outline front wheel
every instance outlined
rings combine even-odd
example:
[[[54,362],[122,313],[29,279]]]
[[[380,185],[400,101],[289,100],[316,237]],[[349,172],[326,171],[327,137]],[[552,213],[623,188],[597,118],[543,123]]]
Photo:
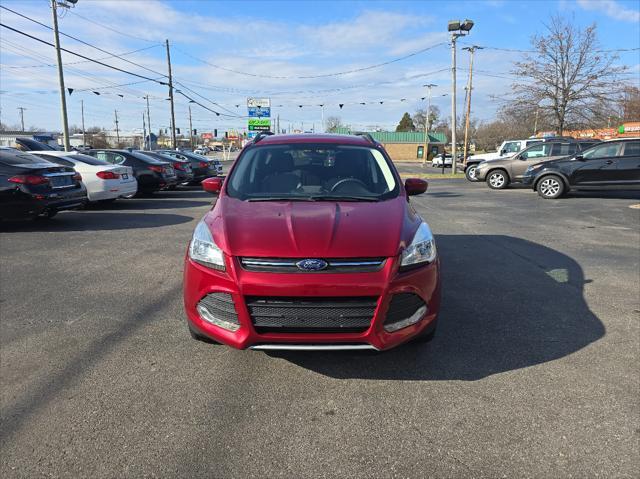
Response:
[[[473,182],[477,182],[476,171],[477,166],[476,164],[472,164],[467,167],[465,171],[465,176],[467,180]]]
[[[509,180],[508,176],[506,172],[502,170],[496,170],[489,173],[486,181],[488,186],[492,189],[505,189],[509,184]]]
[[[564,183],[560,177],[553,175],[549,175],[542,178],[538,183],[536,189],[538,193],[542,198],[547,199],[556,199],[563,195],[565,191],[565,187]]]

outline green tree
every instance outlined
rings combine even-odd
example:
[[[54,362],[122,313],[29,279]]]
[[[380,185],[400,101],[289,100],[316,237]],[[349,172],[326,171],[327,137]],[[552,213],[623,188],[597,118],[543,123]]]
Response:
[[[415,126],[411,117],[408,112],[405,112],[398,125],[396,128],[396,132],[402,132],[415,131]]]

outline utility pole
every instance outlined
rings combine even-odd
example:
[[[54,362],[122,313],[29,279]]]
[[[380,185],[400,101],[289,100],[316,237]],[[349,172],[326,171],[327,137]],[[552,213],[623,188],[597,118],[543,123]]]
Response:
[[[451,131],[452,139],[451,147],[452,151],[452,172],[455,176],[457,172],[456,137],[456,95],[456,42],[458,37],[463,35],[457,33],[452,33],[451,39],[452,57],[452,95],[451,108],[452,114],[451,123],[452,133]],[[443,161],[444,163],[444,156]]]
[[[467,161],[468,145],[468,133],[470,121],[471,96],[472,92],[472,76],[473,66],[474,52],[478,49],[484,48],[475,45],[470,47],[464,47],[463,50],[469,51],[470,55],[470,59],[469,74],[467,90],[467,104],[466,108],[465,129],[464,150],[463,157],[463,161],[465,165]]]
[[[146,150],[147,149],[146,140],[147,133],[146,128],[145,113],[143,110],[142,115],[143,129],[142,148],[144,150]]]
[[[189,112],[189,120],[190,138],[190,142],[191,150],[195,149],[194,148],[193,139],[192,117],[190,104],[188,108]]]
[[[151,127],[150,115],[149,100],[149,95],[147,94],[144,98],[146,99],[146,103],[147,107],[146,111],[147,115],[147,123],[149,136],[148,145],[148,149],[152,151],[152,147],[151,132],[152,132]]]
[[[320,105],[321,109],[321,130],[324,134],[325,132],[324,115],[324,104],[322,104]]]
[[[57,11],[57,0],[51,0],[51,5],[53,21],[54,37],[54,42],[56,51],[58,78],[59,82],[60,96],[61,110],[63,133],[63,142],[65,151],[70,151],[70,147],[68,123],[66,101],[66,97],[62,62],[59,37]]]
[[[534,124],[534,133],[533,131],[534,136],[537,136],[538,121],[539,111],[539,107],[536,107],[535,117]]]
[[[83,100],[81,100],[81,116],[82,126],[83,142],[83,146],[85,149],[87,145],[86,142],[86,134],[85,130],[84,113]]]
[[[432,83],[423,85],[423,86],[428,88],[428,104],[425,117],[424,143],[423,158],[422,167],[424,167],[426,163],[428,155],[427,156],[428,141],[429,137],[428,136],[428,132],[430,129],[430,121],[431,99],[431,88],[438,86],[435,84],[430,84]]]
[[[16,108],[20,111],[21,127],[21,131],[23,132],[25,131],[24,120],[24,111],[27,109],[23,107],[21,107]]]
[[[114,110],[115,116],[115,127],[117,139],[117,146],[115,147],[119,148],[120,141],[119,134],[119,127],[118,114],[117,110]]]
[[[167,38],[166,43],[166,48],[168,68],[168,77],[169,95],[171,115],[171,141],[172,149],[176,149],[176,138],[175,119],[174,100],[173,89],[172,74],[170,54],[169,40]]]

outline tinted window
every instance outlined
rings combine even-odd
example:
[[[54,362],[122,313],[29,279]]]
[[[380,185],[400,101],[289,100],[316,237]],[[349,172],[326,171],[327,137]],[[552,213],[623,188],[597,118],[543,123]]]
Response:
[[[624,149],[623,156],[640,156],[640,141],[630,141],[624,143]]]
[[[129,154],[133,157],[137,159],[141,160],[147,163],[154,164],[164,164],[168,162],[166,161],[160,161],[150,156],[141,153],[135,152],[130,152]]]
[[[76,166],[72,162],[57,156],[42,154],[37,154],[39,157],[51,162],[54,163],[65,166],[73,167]]]
[[[264,146],[251,148],[241,157],[231,175],[227,191],[229,196],[242,199],[289,198],[293,199],[343,197],[363,197],[375,200],[397,196],[399,189],[391,169],[382,153],[378,150],[366,147],[310,144]]]
[[[588,150],[583,153],[583,157],[587,159],[592,159],[605,158],[610,157],[617,156],[621,146],[620,142],[608,142],[595,146]]]
[[[573,143],[556,143],[552,145],[551,156],[567,156],[575,154],[577,150],[577,144]]]
[[[542,141],[541,139],[536,139],[538,140],[527,140],[525,144],[527,148],[528,147],[531,146]]]
[[[48,145],[29,138],[17,138],[15,143],[28,150],[35,151],[40,151],[55,150],[54,148]]]
[[[5,150],[0,150],[0,162],[10,165],[14,165],[36,163],[45,163],[49,160],[45,160],[33,154],[25,153],[18,153]]]

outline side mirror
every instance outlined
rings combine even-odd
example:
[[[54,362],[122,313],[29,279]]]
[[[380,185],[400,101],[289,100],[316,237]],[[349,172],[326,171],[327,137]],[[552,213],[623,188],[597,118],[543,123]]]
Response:
[[[579,154],[574,157],[575,160],[580,161],[584,161],[584,159],[583,155]]]
[[[212,178],[208,178],[202,181],[201,185],[202,185],[204,191],[208,192],[215,195],[219,194],[223,184],[224,180],[223,178],[214,177]]]
[[[405,189],[407,196],[419,195],[427,191],[428,186],[428,182],[424,180],[416,178],[408,178],[405,182]]]
[[[504,149],[500,151],[500,155],[503,156],[507,153],[506,149]]]

